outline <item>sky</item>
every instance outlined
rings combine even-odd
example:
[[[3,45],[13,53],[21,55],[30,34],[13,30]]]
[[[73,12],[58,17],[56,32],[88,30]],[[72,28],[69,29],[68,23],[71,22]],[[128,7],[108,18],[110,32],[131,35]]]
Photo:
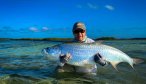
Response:
[[[72,29],[74,23],[79,21],[85,23],[87,31],[87,36],[91,38],[107,37],[124,38],[145,38],[146,36],[146,0],[0,0],[0,38],[73,38]]]

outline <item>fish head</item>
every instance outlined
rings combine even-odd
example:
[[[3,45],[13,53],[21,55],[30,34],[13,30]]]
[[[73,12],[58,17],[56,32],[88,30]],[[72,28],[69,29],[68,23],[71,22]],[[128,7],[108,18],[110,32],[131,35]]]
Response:
[[[52,57],[58,57],[61,53],[61,51],[59,47],[58,46],[54,46],[52,47],[48,47],[43,49],[42,51],[43,55],[44,55],[47,56],[45,55]]]

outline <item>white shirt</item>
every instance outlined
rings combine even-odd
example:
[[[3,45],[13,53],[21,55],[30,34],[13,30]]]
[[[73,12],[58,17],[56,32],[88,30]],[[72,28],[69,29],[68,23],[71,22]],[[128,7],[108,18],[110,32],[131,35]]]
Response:
[[[95,42],[93,39],[89,38],[86,36],[83,41],[83,43],[91,43]],[[78,42],[75,38],[73,41],[74,42]]]

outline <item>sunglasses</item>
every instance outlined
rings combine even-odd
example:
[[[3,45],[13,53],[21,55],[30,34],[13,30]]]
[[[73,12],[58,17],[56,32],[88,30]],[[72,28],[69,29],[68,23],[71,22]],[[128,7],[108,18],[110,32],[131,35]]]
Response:
[[[80,30],[76,30],[72,32],[76,34],[80,33],[84,33],[86,31],[81,29]]]

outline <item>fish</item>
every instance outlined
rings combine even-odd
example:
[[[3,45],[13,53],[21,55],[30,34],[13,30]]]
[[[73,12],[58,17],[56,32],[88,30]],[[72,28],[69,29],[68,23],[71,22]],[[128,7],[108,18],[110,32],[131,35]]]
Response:
[[[97,42],[93,42],[95,43],[66,43],[60,44],[50,47],[45,48],[42,50],[43,54],[43,55],[48,56],[46,57],[52,60],[60,62],[59,61],[59,56],[69,54],[71,55],[71,58],[67,63],[71,65],[80,66],[94,65],[97,63],[95,62],[94,61],[94,57],[97,53],[98,54],[104,58],[104,60],[111,64],[117,71],[117,65],[122,62],[126,62],[127,63],[134,69],[133,65],[136,64],[142,63],[144,61],[141,59],[132,58],[125,53],[118,49],[114,47]]]

